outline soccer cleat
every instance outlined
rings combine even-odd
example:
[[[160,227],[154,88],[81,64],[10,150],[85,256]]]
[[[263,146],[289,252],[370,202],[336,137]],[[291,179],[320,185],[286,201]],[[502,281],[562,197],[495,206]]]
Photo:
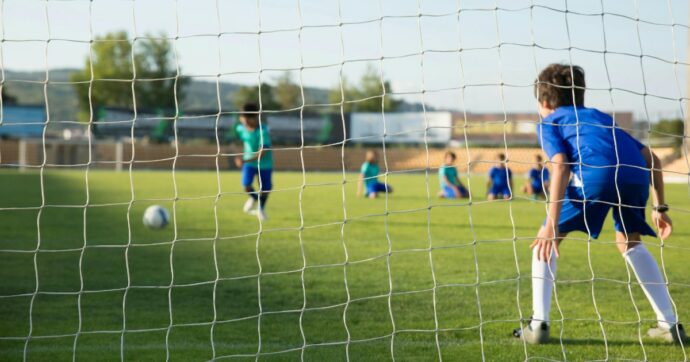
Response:
[[[246,213],[251,213],[251,212],[254,208],[256,201],[255,199],[250,197],[245,203],[243,207],[243,211]]]
[[[539,328],[533,329],[531,325],[531,317],[526,326],[513,330],[513,336],[521,339],[525,341],[530,344],[543,344],[548,342],[550,329],[546,322],[541,322]]]
[[[673,325],[669,328],[665,328],[657,325],[656,327],[651,328],[647,331],[647,335],[651,338],[666,341],[664,342],[680,344],[682,342],[687,341],[687,337],[682,324],[678,323]]]
[[[268,218],[264,210],[260,208],[258,208],[250,211],[250,214],[253,215],[257,216],[257,218],[261,221],[266,221]]]

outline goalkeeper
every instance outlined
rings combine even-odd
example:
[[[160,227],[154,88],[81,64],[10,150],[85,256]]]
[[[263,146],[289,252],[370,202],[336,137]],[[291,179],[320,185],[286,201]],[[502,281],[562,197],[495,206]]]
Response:
[[[585,76],[583,69],[577,66],[553,64],[548,66],[539,74],[535,87],[535,93],[543,119],[537,131],[541,145],[553,164],[549,196],[550,201],[546,219],[533,243],[532,267],[533,314],[528,325],[514,331],[514,335],[530,343],[545,343],[549,337],[549,315],[553,286],[556,273],[556,258],[560,257],[559,244],[568,233],[575,231],[588,232],[595,240],[599,235],[608,213],[612,207],[616,236],[616,244],[624,259],[633,271],[656,315],[656,326],[648,330],[647,335],[652,338],[678,343],[686,338],[683,328],[678,322],[667,286],[655,259],[641,242],[641,235],[657,236],[645,220],[645,210],[651,183],[653,200],[652,223],[657,226],[660,238],[665,241],[672,233],[672,223],[665,202],[660,160],[651,150],[615,125],[613,119],[605,113],[584,106]]]

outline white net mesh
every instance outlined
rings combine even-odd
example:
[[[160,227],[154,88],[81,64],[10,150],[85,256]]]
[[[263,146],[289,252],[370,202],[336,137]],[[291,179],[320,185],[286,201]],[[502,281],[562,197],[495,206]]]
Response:
[[[93,359],[269,359],[330,360],[407,359],[688,360],[686,348],[662,345],[645,337],[646,326],[656,321],[631,268],[621,266],[610,230],[597,239],[578,233],[568,236],[556,280],[551,321],[553,343],[536,347],[509,338],[510,330],[530,318],[530,245],[550,203],[522,194],[518,176],[507,200],[486,200],[485,175],[501,152],[515,175],[527,172],[541,153],[534,133],[541,120],[534,99],[534,79],[543,67],[554,62],[581,65],[587,72],[587,104],[610,113],[621,128],[637,137],[660,157],[676,231],[670,240],[647,238],[644,242],[657,258],[681,322],[685,317],[690,286],[684,264],[690,252],[684,220],[690,211],[690,169],[685,118],[687,62],[688,4],[683,1],[545,1],[318,1],[314,0],[280,1],[35,1],[3,0],[1,4],[0,217],[0,360]],[[247,197],[232,161],[244,153],[233,131],[244,100],[258,103],[259,131],[269,130],[275,172],[264,221],[241,213]],[[468,199],[438,200],[436,178],[447,148],[455,151],[461,178],[471,195]],[[356,197],[360,166],[369,150],[377,151],[382,182],[392,187],[375,201]],[[145,208],[158,203],[170,211],[170,224],[162,230],[149,230],[140,222]],[[103,72],[103,63],[122,72]],[[256,188],[267,187],[262,175]]]

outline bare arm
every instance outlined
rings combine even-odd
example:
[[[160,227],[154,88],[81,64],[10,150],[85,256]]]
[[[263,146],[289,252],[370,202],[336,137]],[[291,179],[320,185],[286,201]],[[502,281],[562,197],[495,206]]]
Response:
[[[648,147],[644,147],[640,152],[644,158],[650,171],[651,175],[650,179],[653,203],[655,205],[660,205],[665,204],[664,184],[661,161]],[[672,219],[664,212],[659,212],[655,210],[652,213],[652,219],[659,232],[661,239],[666,239],[672,234]]]
[[[362,195],[363,191],[364,178],[364,174],[362,173],[360,173],[358,178],[357,195],[358,197]]]
[[[556,239],[559,235],[558,226],[565,192],[570,176],[570,167],[567,163],[567,157],[564,153],[559,153],[550,158],[553,166],[551,187],[549,191],[548,208],[546,221],[544,225],[540,230],[535,241],[529,246],[532,248],[537,248],[537,254],[538,260],[549,260],[553,249],[555,252],[556,257],[560,257],[558,246],[560,241]]]
[[[560,153],[553,156],[551,160],[553,167],[551,182],[549,193],[549,202],[547,220],[545,226],[557,231],[557,227],[560,220],[560,214],[566,189],[570,176],[570,167],[567,163],[567,159],[565,154]]]
[[[651,184],[653,201],[655,205],[665,204],[664,185],[661,161],[647,146],[640,151],[646,162],[647,166],[650,170],[651,174],[650,182]]]

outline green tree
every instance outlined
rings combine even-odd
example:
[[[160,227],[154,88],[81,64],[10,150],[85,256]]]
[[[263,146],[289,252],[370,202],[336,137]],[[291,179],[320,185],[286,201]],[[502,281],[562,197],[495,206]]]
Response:
[[[134,49],[126,31],[117,31],[96,38],[92,45],[91,56],[86,58],[84,69],[71,75],[71,81],[76,82],[75,86],[80,105],[79,119],[87,121],[91,105],[98,107],[109,106],[130,108],[134,105],[132,85],[134,81],[134,91],[138,108],[163,109],[174,107],[175,101],[175,85],[177,85],[177,100],[184,98],[183,87],[189,80],[177,76],[174,64],[174,54],[170,42],[165,39],[154,39],[150,36],[145,39],[137,40]]]
[[[684,121],[681,119],[661,119],[658,123],[654,124],[652,128],[653,132],[651,134],[652,137],[658,139],[665,139],[670,140],[674,146],[679,146],[682,144],[684,132]]]
[[[297,108],[302,105],[302,98],[300,86],[293,82],[290,72],[285,71],[277,80],[274,90],[274,98],[282,110]]]
[[[261,83],[261,99],[259,99],[259,86],[242,86],[234,93],[234,102],[236,109],[242,109],[243,104],[251,102],[261,106],[261,110],[275,110],[280,109],[280,105],[274,100],[274,87],[267,83]]]
[[[401,102],[390,95],[391,90],[390,81],[384,80],[382,84],[380,75],[375,68],[369,66],[361,78],[358,85],[350,84],[346,78],[341,79],[344,93],[344,112],[351,112],[355,111],[362,112],[381,112],[382,104],[385,111],[395,111],[399,109]],[[332,103],[341,103],[343,96],[339,85],[329,92],[329,101]],[[384,97],[384,88],[387,94]]]
[[[8,87],[6,86],[1,86],[0,89],[0,93],[1,103],[4,104],[16,104],[17,102],[17,98],[9,92],[8,91]]]

